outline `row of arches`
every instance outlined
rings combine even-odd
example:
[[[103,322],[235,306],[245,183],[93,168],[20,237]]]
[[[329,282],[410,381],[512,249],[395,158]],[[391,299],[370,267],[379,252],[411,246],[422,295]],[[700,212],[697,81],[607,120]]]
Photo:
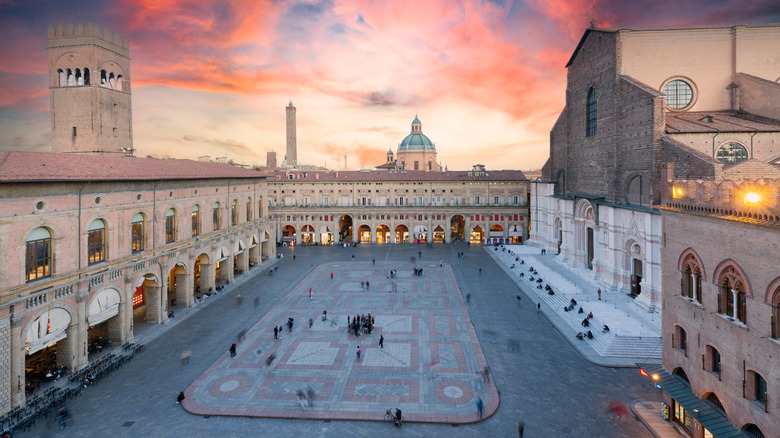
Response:
[[[61,68],[57,70],[58,80],[59,87],[80,86],[91,85],[90,69],[86,68]],[[100,74],[100,86],[113,89],[123,90],[123,75],[101,69]]]
[[[667,203],[667,207],[680,209],[702,213],[719,215],[761,220],[774,221],[780,221],[780,216],[765,213],[745,211],[732,209],[707,207],[703,206],[695,206],[678,203]]]
[[[31,314],[22,325],[20,347],[23,357],[11,358],[22,363],[21,374],[24,378],[20,384],[32,390],[46,379],[46,374],[62,367],[72,370],[82,367],[98,357],[102,350],[123,344],[153,325],[163,322],[181,308],[192,306],[207,299],[216,292],[217,287],[233,281],[235,277],[275,256],[275,247],[269,232],[263,231],[238,238],[229,247],[228,242],[216,243],[216,250],[206,249],[213,245],[205,242],[193,251],[180,251],[177,258],[164,261],[160,258],[142,260],[118,270],[94,275],[82,285],[85,307],[78,306],[79,293],[62,296],[51,292],[45,301],[51,303]],[[101,286],[87,288],[87,284]]]

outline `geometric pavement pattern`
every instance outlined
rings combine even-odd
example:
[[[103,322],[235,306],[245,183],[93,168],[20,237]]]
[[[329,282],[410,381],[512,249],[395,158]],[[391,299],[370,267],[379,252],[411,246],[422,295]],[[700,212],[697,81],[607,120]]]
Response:
[[[399,261],[365,262],[327,262],[318,266],[248,331],[238,344],[236,357],[232,359],[227,351],[186,389],[183,407],[192,414],[203,415],[323,419],[382,420],[386,409],[399,407],[408,422],[472,423],[478,421],[477,398],[483,399],[483,419],[497,411],[499,401],[498,392],[492,382],[484,382],[480,372],[487,364],[450,266],[446,264]],[[370,313],[375,321],[373,333],[357,336],[347,330],[347,316]],[[296,394],[309,389],[314,392],[313,406],[302,406]],[[273,328],[282,325],[281,339],[274,339]],[[413,276],[413,267],[423,268],[423,276]],[[266,361],[273,353],[277,358],[269,369]],[[295,323],[290,333],[286,324],[292,317]],[[379,335],[384,335],[384,349],[378,346]],[[387,276],[391,269],[398,270],[395,279]],[[362,351],[359,360],[355,352],[359,345]],[[327,310],[327,321],[320,317]]]

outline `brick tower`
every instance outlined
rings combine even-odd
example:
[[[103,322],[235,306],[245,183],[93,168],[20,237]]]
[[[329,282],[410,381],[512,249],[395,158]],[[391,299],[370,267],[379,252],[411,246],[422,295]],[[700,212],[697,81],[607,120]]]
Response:
[[[297,145],[296,122],[296,107],[294,107],[291,100],[289,104],[286,108],[286,132],[287,136],[286,151],[286,163],[288,167],[297,167]]]
[[[48,51],[50,84],[52,151],[64,153],[106,153],[131,154],[133,149],[129,44],[127,38],[122,38],[116,33],[112,34],[106,29],[101,30],[96,24],[48,27]]]

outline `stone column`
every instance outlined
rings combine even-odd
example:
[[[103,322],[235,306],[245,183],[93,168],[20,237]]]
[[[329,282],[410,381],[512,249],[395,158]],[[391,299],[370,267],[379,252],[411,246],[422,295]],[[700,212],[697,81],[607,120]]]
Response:
[[[259,247],[260,249],[260,244],[259,242],[253,247],[249,248],[249,252],[251,260],[252,261],[254,262],[256,266],[260,266],[260,254]]]
[[[156,324],[161,322],[161,294],[162,286],[144,286],[146,303],[146,322]]]
[[[212,291],[215,286],[215,269],[213,264],[207,263],[200,263],[200,292],[204,293],[208,292],[211,287]]]
[[[232,281],[233,277],[234,263],[233,256],[228,256],[224,261],[220,262],[220,277],[219,281],[222,282]]]
[[[88,338],[87,303],[89,296],[89,291],[77,291],[75,297],[77,304],[77,321],[72,321],[67,330],[67,337],[58,343],[58,353],[57,358],[58,364],[68,366],[69,369],[78,369],[88,364],[88,350],[87,352]],[[62,344],[66,344],[69,352],[67,358],[61,358],[60,350]]]
[[[23,314],[10,314],[10,353],[8,357],[10,357],[10,385],[6,387],[10,390],[10,398],[11,408],[23,405],[25,402],[25,392],[26,380],[24,363],[26,354],[22,345],[22,325],[25,315]]]
[[[249,269],[249,260],[248,253],[249,249],[245,249],[242,253],[238,255],[237,260],[238,266],[237,266],[239,273],[247,273]]]
[[[445,243],[451,243],[451,224],[449,227],[445,225],[444,229],[445,231]]]
[[[190,281],[193,275],[185,273],[175,273],[176,283],[176,300],[177,306],[183,306],[190,307],[192,304],[193,287]]]
[[[8,315],[0,319],[0,388],[3,388],[0,392],[0,415],[10,410],[12,402],[12,363],[14,359],[12,352],[12,326],[11,321],[12,315]]]

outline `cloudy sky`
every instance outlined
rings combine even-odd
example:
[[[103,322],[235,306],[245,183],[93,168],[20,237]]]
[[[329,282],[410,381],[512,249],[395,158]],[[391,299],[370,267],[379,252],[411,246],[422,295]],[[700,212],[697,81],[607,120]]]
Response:
[[[130,39],[134,143],[137,154],[183,158],[227,156],[240,163],[265,164],[266,151],[275,150],[282,161],[285,147],[285,107],[291,99],[297,108],[298,160],[303,163],[343,169],[345,154],[349,169],[373,167],[383,162],[387,149],[394,149],[410,131],[410,124],[416,113],[423,124],[423,132],[435,142],[441,163],[452,169],[465,169],[478,162],[492,169],[536,169],[547,159],[549,131],[564,104],[565,64],[590,20],[595,17],[600,27],[657,26],[780,22],[778,0],[589,0],[464,0],[302,1],[240,0],[0,0],[0,150],[50,151],[50,124],[46,44],[47,26],[94,22]]]

